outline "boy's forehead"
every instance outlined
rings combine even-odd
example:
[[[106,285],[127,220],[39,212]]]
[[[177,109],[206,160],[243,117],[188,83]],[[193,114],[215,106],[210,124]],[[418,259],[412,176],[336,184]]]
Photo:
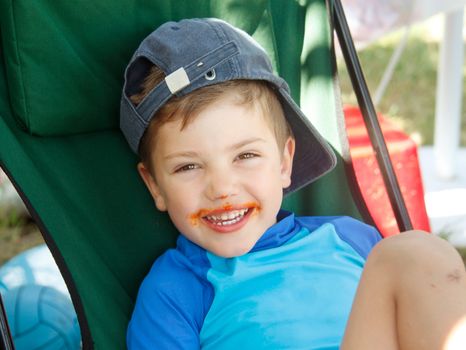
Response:
[[[208,106],[191,118],[189,122],[184,127],[182,118],[177,118],[163,124],[159,129],[156,142],[162,148],[189,145],[193,146],[200,145],[221,145],[226,149],[238,147],[253,141],[268,140],[275,137],[269,121],[265,116],[262,109],[235,103],[231,100],[226,99],[215,103]]]
[[[200,103],[197,101],[203,99],[202,93],[191,101],[199,106],[193,110],[189,110],[189,114],[182,111],[176,111],[170,118],[159,124],[159,128],[166,124],[170,124],[170,128],[174,128],[181,132],[191,125],[195,123],[200,116],[207,115],[211,113],[223,114],[230,109],[240,109],[245,111],[250,117],[259,117],[269,126],[273,127],[272,118],[264,109],[262,104],[260,100],[264,98],[262,96],[256,99],[252,99],[245,101],[243,96],[239,93],[238,89],[242,89],[240,84],[236,88],[227,88],[214,99],[208,102]],[[227,114],[225,115],[235,121],[235,114]],[[211,126],[210,130],[214,131]]]

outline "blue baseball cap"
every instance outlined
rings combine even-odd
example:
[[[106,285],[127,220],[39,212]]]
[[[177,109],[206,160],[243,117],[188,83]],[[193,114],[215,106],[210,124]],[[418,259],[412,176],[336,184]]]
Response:
[[[336,165],[336,157],[330,146],[316,130],[291,97],[288,85],[282,78],[274,74],[270,60],[266,52],[253,38],[243,31],[219,19],[207,18],[205,19],[187,19],[176,22],[164,23],[143,40],[131,59],[125,71],[120,110],[120,127],[132,150],[137,154],[141,138],[155,114],[172,96],[183,96],[197,89],[210,85],[238,79],[267,81],[276,94],[283,108],[285,116],[291,128],[296,141],[296,149],[293,164],[291,185],[285,190],[285,194],[291,193],[308,184],[330,171]],[[147,76],[153,64],[165,72],[166,77],[148,93],[146,97],[136,107],[128,98],[140,91],[142,81]]]

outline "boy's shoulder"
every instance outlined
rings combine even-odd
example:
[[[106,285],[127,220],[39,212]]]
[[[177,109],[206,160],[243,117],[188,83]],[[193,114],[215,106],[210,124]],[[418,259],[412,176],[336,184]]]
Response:
[[[331,225],[334,231],[340,239],[350,245],[359,255],[365,259],[376,243],[380,241],[382,237],[376,228],[363,222],[348,216],[304,216],[302,217],[296,217],[296,221],[301,225],[307,228],[311,232],[325,225]]]
[[[145,277],[139,289],[135,310],[133,315],[133,319],[137,319],[138,315],[143,315],[151,310],[156,310],[160,313],[162,318],[171,316],[175,310],[184,321],[189,323],[193,329],[198,331],[202,325],[202,321],[207,311],[213,297],[213,291],[210,285],[206,281],[204,277],[206,273],[207,266],[204,264],[194,264],[192,260],[187,258],[179,249],[169,249],[156,259],[147,275]],[[156,316],[145,315],[145,318],[151,318]]]
[[[194,249],[198,247],[193,245],[179,246],[183,244],[184,240],[178,239],[178,244],[177,248],[169,249],[156,259],[143,282],[143,287],[150,290],[167,289],[165,288],[176,289],[181,285],[196,288],[197,285],[202,284],[208,267],[207,259],[200,248],[199,251],[192,251],[186,252],[185,249]]]
[[[140,286],[134,310],[128,327],[127,338],[128,344],[138,348],[143,345],[156,344],[164,349],[185,348],[199,348],[199,334],[204,319],[213,298],[213,290],[199,276],[195,266],[182,254],[175,249],[170,249],[156,259]],[[145,344],[138,344],[143,340]],[[167,324],[169,328],[167,333]]]

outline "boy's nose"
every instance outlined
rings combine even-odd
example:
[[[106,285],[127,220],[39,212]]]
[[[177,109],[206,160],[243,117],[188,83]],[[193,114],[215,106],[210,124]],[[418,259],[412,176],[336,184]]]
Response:
[[[221,170],[217,170],[215,171],[211,171],[209,175],[209,179],[206,191],[206,195],[209,199],[213,201],[221,199],[225,199],[237,194],[237,182],[235,176],[231,173],[227,171]]]

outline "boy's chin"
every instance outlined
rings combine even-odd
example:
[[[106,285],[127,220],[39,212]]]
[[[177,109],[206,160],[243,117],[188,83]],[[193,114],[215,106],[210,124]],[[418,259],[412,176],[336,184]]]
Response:
[[[254,241],[254,244],[246,245],[235,247],[211,247],[207,248],[208,251],[217,256],[225,258],[230,258],[239,257],[246,254],[254,247],[255,243]]]

